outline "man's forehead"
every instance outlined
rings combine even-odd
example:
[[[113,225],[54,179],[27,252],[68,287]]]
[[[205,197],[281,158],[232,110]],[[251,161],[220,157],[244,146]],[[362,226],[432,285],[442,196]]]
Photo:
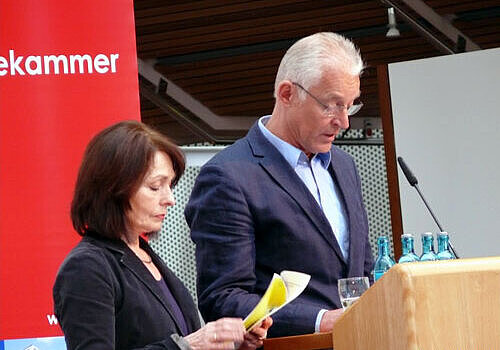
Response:
[[[359,77],[355,77],[351,76],[350,78],[340,79],[333,81],[326,82],[323,84],[317,84],[320,85],[316,88],[319,88],[324,98],[335,100],[350,98],[355,99],[359,97],[361,93]]]
[[[360,76],[351,74],[350,72],[345,70],[339,69],[327,68],[329,69],[325,69],[318,80],[317,85],[330,85],[334,86],[348,84],[359,85],[360,80]]]

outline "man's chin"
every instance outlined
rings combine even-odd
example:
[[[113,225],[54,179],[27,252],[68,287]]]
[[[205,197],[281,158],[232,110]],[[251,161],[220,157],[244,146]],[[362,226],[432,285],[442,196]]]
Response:
[[[332,143],[329,143],[329,144],[319,147],[318,146],[318,151],[314,153],[324,153],[329,152],[332,146]]]

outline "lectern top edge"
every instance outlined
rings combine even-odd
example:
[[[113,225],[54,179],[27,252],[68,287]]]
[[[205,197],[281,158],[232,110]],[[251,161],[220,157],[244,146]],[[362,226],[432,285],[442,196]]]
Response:
[[[400,264],[396,264],[391,270],[394,270],[394,273],[413,276],[426,275],[431,275],[443,273],[462,273],[484,271],[498,271],[500,268],[500,257],[489,257],[487,258],[476,258],[462,259],[438,261],[420,262]]]

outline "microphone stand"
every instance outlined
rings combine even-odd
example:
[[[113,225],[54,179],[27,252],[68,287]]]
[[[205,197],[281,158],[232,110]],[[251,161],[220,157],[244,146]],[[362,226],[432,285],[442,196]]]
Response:
[[[438,227],[441,232],[443,232],[444,231],[438,220],[434,214],[420,190],[418,186],[419,185],[415,183],[413,186],[417,191],[421,198],[431,215]],[[448,243],[450,249],[457,259],[459,258],[451,242],[451,240],[449,240]]]

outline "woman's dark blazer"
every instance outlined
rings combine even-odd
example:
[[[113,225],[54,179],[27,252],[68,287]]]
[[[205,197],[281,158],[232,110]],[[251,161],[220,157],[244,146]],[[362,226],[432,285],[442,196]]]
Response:
[[[94,234],[87,234],[68,255],[59,269],[53,289],[55,314],[64,333],[68,350],[81,349],[180,349],[171,337],[172,334],[184,335],[173,316],[173,312],[157,282],[135,253],[121,240],[106,240]],[[190,333],[200,328],[199,314],[191,296],[180,280],[169,270],[161,259],[155,254],[147,243],[141,238],[140,247],[146,250],[161,273],[184,315]]]

